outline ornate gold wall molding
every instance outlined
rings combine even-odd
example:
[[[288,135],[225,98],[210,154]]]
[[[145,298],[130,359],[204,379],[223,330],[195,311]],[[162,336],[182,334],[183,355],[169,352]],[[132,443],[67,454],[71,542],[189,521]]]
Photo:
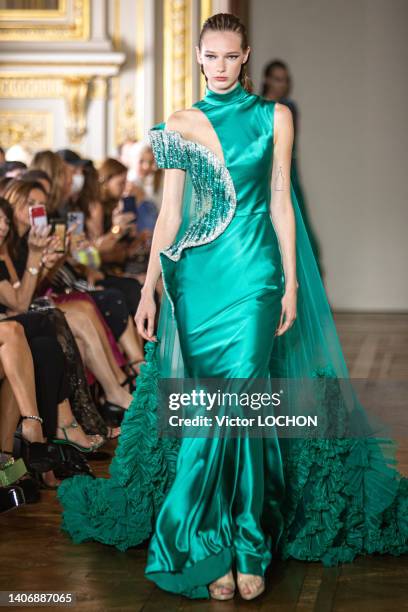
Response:
[[[67,9],[67,0],[58,0],[58,8],[55,9],[51,8],[44,8],[44,3],[36,2],[37,7],[42,6],[41,8],[20,8],[18,9],[14,8],[15,2],[11,3],[13,7],[2,9],[0,11],[0,20],[8,22],[22,22],[23,26],[28,20],[32,21],[43,20],[54,20],[66,17]]]
[[[64,95],[64,80],[53,75],[43,75],[40,77],[33,77],[32,73],[22,74],[21,72],[15,73],[6,73],[2,72],[0,78],[0,99],[45,99],[62,98]],[[107,99],[107,79],[103,77],[94,77],[90,84],[89,95],[89,99]]]
[[[53,41],[88,40],[90,35],[90,0],[63,0],[61,7],[56,11],[20,11],[6,10],[0,11],[0,41]]]
[[[25,99],[58,98],[62,97],[63,93],[63,81],[59,77],[58,79],[46,76],[39,78],[33,78],[30,72],[24,76],[6,73],[2,73],[0,79],[0,99]]]
[[[66,127],[69,140],[74,144],[79,144],[86,132],[86,115],[89,87],[91,81],[91,77],[84,77],[70,77],[64,79],[64,94],[67,112],[67,116]]]
[[[96,99],[102,100],[106,100],[108,93],[108,88],[107,79],[102,77],[98,77],[93,79],[90,84],[89,97],[90,100]]]
[[[4,149],[6,149],[16,144],[18,144],[28,151],[32,153],[37,150],[50,148],[54,145],[52,140],[53,132],[53,117],[51,112],[35,111],[28,110],[0,110],[0,140]]]
[[[120,84],[120,78],[118,75],[111,78],[111,93],[113,101],[114,113],[114,143],[117,147],[121,141],[121,130],[120,123],[121,119],[120,106],[121,93]],[[121,15],[121,0],[113,0],[113,24],[112,43],[115,51],[121,51],[121,46],[120,21]]]
[[[117,128],[117,139],[116,144],[118,145],[129,139],[138,139],[139,135],[136,133],[135,124],[136,123],[135,119],[136,115],[134,101],[134,95],[129,89],[125,95],[121,107],[121,111]]]
[[[166,119],[173,111],[192,106],[192,55],[191,0],[164,0],[164,100],[164,114]]]
[[[136,105],[134,120],[135,139],[139,139],[143,137],[144,113],[145,98],[143,94],[145,74],[144,68],[145,56],[144,58],[145,48],[144,15],[144,0],[136,0],[137,3],[136,8],[136,68],[135,99]]]
[[[111,79],[111,95],[113,100],[114,116],[114,143],[117,147],[127,139],[137,139],[141,138],[143,131],[144,97],[143,93],[144,81],[144,0],[133,0],[136,7],[135,42],[135,69],[134,73],[135,83],[133,88],[121,80],[120,76],[116,76]],[[122,44],[121,29],[122,5],[121,0],[113,0],[113,23],[112,42],[115,50],[120,51]]]

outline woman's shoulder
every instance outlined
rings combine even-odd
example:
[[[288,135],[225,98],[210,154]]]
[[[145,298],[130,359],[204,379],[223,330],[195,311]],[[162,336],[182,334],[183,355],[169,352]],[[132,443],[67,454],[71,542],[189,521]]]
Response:
[[[291,117],[292,113],[292,111],[289,107],[289,106],[283,103],[277,102],[275,102],[275,113],[277,113],[283,117]]]
[[[166,122],[166,129],[180,132],[183,136],[187,136],[192,133],[194,129],[198,128],[205,118],[201,110],[194,108],[188,108],[173,112],[168,118]]]

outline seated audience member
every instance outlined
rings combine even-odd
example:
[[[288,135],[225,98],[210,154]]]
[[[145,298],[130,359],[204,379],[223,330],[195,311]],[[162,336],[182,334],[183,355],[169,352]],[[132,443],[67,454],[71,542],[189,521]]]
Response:
[[[79,421],[93,433],[100,432],[112,437],[93,405],[89,392],[85,387],[86,383],[76,339],[82,352],[85,364],[95,373],[104,391],[108,406],[123,410],[128,407],[132,397],[116,380],[112,371],[103,346],[91,321],[81,312],[66,312],[67,320],[58,311],[50,309],[47,318],[47,323],[50,318],[67,356],[67,369],[70,373],[73,409]],[[39,229],[34,227],[29,230],[27,241],[27,249],[24,272],[18,277],[12,258],[15,247],[15,235],[13,209],[5,200],[0,200],[0,216],[2,227],[0,238],[0,269],[2,282],[0,282],[0,309],[10,317],[13,313],[24,313],[30,304],[37,285],[41,264],[47,261],[47,250],[54,239],[48,237],[49,227]],[[15,205],[14,214],[20,218],[20,226],[25,227],[24,206],[25,199],[13,196],[24,195],[24,191],[10,191],[10,196]],[[21,314],[15,318],[24,324],[26,332],[33,336],[33,318],[35,313],[30,312],[25,315]],[[29,198],[39,197],[40,189],[31,189],[37,184],[23,183]],[[37,318],[34,328],[35,333],[41,321]],[[73,337],[66,323],[67,321],[73,332]]]
[[[19,161],[7,161],[1,166],[0,176],[8,178],[17,178],[22,175],[27,168],[26,163]]]
[[[29,170],[40,170],[46,173],[50,180],[50,189],[47,200],[47,210],[49,221],[64,216],[66,202],[70,194],[73,170],[71,166],[63,161],[59,155],[51,151],[47,150],[38,152],[34,157],[30,166]]]
[[[123,197],[125,193],[126,186],[127,168],[118,160],[107,158],[99,170],[99,180],[101,191],[100,199],[102,204],[100,216],[104,233],[96,241],[102,257],[104,271],[111,277],[115,275],[125,277],[132,276],[138,280],[142,286],[145,279],[145,266],[149,256],[151,232],[138,232],[136,223],[137,213],[136,201],[130,202],[130,210],[127,212]],[[160,294],[156,290],[155,297],[158,308]],[[157,317],[159,312],[157,307]]]
[[[67,203],[67,209],[69,213],[82,215],[82,220],[85,236],[81,235],[75,237],[82,251],[90,246],[97,247],[102,256],[108,252],[109,256],[117,241],[113,233],[103,236],[103,211],[100,199],[100,191],[98,175],[92,163],[88,160],[83,160],[76,154],[68,149],[58,153],[63,156],[65,161],[73,166],[74,171],[73,178],[82,178],[81,182],[73,181],[73,188]],[[138,334],[133,321],[141,295],[141,285],[136,279],[104,272],[99,268],[83,265],[81,276],[97,287],[98,293],[90,293],[94,299],[101,301],[105,293],[99,290],[104,287],[107,295],[114,294],[116,303],[124,300],[129,312],[129,317],[126,332],[119,341],[124,351],[137,369],[143,361],[143,340]],[[72,266],[65,270],[71,277],[76,274],[79,281],[81,272],[77,265],[74,270]],[[137,354],[132,348],[130,351],[129,340],[132,336],[133,347],[136,343],[139,348]],[[112,308],[109,306],[103,310],[112,312]],[[117,340],[121,334],[114,333]]]
[[[57,405],[47,401],[41,404],[39,413],[37,401],[36,386],[41,376],[37,367],[37,382],[36,379],[33,358],[23,328],[18,322],[1,320],[0,325],[0,436],[2,452],[11,455],[13,450],[13,436],[19,420],[21,420],[21,435],[28,449],[34,449],[31,454],[25,453],[26,466],[30,471],[35,473],[45,486],[55,487],[57,481],[51,469],[55,461],[55,453],[44,444],[46,436],[54,437],[56,433],[56,427]],[[42,368],[42,375],[50,376],[46,382],[51,384],[53,389],[58,386],[58,380],[52,380],[56,373],[63,377],[63,361],[58,361],[60,354],[51,352],[50,357],[53,361],[49,370]],[[36,344],[36,350],[40,349],[40,345]]]
[[[127,176],[128,185],[127,186],[127,192],[135,195],[138,201],[139,208],[141,202],[149,202],[154,204],[157,212],[160,210],[162,197],[162,185],[163,173],[156,165],[152,149],[150,143],[146,140],[142,140],[132,145],[129,154],[129,168]]]

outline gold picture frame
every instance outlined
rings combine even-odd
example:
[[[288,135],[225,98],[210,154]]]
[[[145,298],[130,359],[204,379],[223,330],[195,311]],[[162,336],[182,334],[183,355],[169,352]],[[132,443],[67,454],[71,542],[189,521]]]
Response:
[[[88,40],[90,35],[90,0],[59,0],[60,4],[57,10],[16,10],[12,9],[0,10],[0,41],[30,42],[35,41],[55,41]]]

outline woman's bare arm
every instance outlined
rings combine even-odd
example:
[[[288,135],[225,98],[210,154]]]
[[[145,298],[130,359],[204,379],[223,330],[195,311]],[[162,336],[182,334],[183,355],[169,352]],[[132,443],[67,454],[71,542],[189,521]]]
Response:
[[[294,131],[292,114],[289,108],[282,104],[276,103],[275,110],[274,147],[272,177],[271,217],[278,237],[281,253],[285,279],[285,288],[281,303],[281,312],[275,335],[280,336],[287,332],[293,324],[297,315],[297,293],[298,285],[296,273],[296,228],[295,217],[291,198],[290,181],[291,160],[294,135]]]
[[[138,332],[143,338],[149,341],[157,341],[154,332],[154,324],[156,309],[154,298],[154,292],[161,273],[159,253],[173,243],[181,224],[182,218],[182,204],[185,179],[185,170],[175,168],[165,169],[162,203],[153,234],[150,254],[146,277],[142,290],[142,296],[135,316],[135,320]],[[186,111],[179,111],[170,116],[166,124],[166,129],[183,132]]]
[[[295,219],[290,190],[290,172],[294,133],[292,113],[288,107],[282,104],[276,103],[275,110],[274,147],[272,177],[271,217],[279,240],[285,277],[285,289],[297,288],[296,269],[296,230]]]
[[[25,271],[20,284],[16,289],[8,280],[0,282],[0,303],[13,312],[21,313],[27,310],[31,302],[39,280],[39,274],[32,274],[29,270],[33,268],[39,270],[41,263],[43,253],[49,241],[48,237],[51,228],[33,228],[30,232],[28,243],[29,245],[29,252]],[[5,261],[11,276],[15,269],[9,269],[13,265],[10,258],[6,256]]]
[[[30,304],[37,285],[38,277],[33,275],[26,271],[24,274],[20,287],[14,288],[10,282],[6,280],[0,281],[0,304],[7,307],[11,311],[18,313],[26,311]]]
[[[151,249],[145,284],[144,284],[142,292],[153,295],[156,285],[161,273],[159,257],[159,252],[170,245],[174,241],[180,226],[182,219],[182,203],[185,178],[185,171],[181,169],[172,169],[165,169],[162,203],[153,233]],[[177,112],[170,116],[166,124],[166,129],[181,131],[185,120],[185,112]]]

